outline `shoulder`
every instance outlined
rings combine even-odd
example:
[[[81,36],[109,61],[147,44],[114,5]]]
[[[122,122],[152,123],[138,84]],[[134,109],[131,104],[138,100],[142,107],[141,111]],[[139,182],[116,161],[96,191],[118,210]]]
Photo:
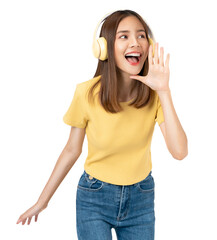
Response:
[[[155,104],[158,104],[159,100],[159,97],[156,91],[154,91],[154,100]]]
[[[83,93],[87,92],[87,90],[101,78],[101,75],[97,76],[93,78],[83,82],[79,83],[76,85],[76,89]]]
[[[98,76],[83,82],[77,84],[76,87],[76,94],[79,98],[81,100],[85,103],[88,104],[89,100],[88,102],[88,97],[89,89],[97,82],[98,82],[101,77],[101,75]],[[99,89],[99,84],[95,90],[94,91],[94,95]]]

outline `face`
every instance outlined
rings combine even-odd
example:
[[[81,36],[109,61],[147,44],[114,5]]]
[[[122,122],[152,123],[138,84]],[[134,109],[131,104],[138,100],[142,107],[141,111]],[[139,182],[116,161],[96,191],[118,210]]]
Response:
[[[145,30],[143,26],[139,20],[134,16],[126,17],[119,23],[116,34],[114,46],[114,52],[116,65],[121,73],[127,76],[130,75],[138,74],[141,70],[148,55],[149,43],[146,37]]]

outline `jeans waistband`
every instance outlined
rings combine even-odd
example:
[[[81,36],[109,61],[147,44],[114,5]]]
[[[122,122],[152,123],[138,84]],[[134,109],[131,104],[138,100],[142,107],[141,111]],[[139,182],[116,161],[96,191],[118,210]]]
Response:
[[[115,185],[117,184],[106,183],[108,182],[102,181],[94,177],[89,174],[84,170],[83,175],[85,175],[85,176],[87,180],[87,181],[92,182],[92,183],[96,181],[100,181],[106,184]],[[145,180],[150,176],[151,176],[152,172],[153,171],[150,171],[146,178],[136,183],[130,185],[135,185],[139,183],[144,181]],[[125,186],[131,186],[129,185],[122,185]]]

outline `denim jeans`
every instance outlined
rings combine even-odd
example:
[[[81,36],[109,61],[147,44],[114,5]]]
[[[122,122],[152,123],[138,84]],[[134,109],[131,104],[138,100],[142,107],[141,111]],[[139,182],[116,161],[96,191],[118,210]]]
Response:
[[[111,229],[114,227],[118,240],[154,240],[155,223],[154,200],[154,191],[155,185],[154,180],[150,172],[148,176],[143,180],[137,183],[130,185],[116,185],[101,181],[91,176],[84,171],[79,180],[76,195],[76,224],[78,240],[112,240],[112,236]]]

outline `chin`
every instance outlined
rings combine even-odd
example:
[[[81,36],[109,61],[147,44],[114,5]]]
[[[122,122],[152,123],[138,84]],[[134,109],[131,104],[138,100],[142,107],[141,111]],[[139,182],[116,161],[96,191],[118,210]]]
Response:
[[[132,69],[130,72],[128,68],[127,70],[123,68],[122,69],[117,67],[119,73],[122,74],[126,74],[130,76],[133,75],[137,75],[141,72],[142,68],[140,69],[136,68],[138,69]]]
[[[132,75],[138,75],[141,71],[142,70],[134,71],[136,70],[129,72],[127,72],[127,74]]]
[[[134,69],[125,71],[125,73],[127,73],[131,75],[135,75],[140,73],[142,69],[143,68],[140,69],[136,68],[138,69]]]

